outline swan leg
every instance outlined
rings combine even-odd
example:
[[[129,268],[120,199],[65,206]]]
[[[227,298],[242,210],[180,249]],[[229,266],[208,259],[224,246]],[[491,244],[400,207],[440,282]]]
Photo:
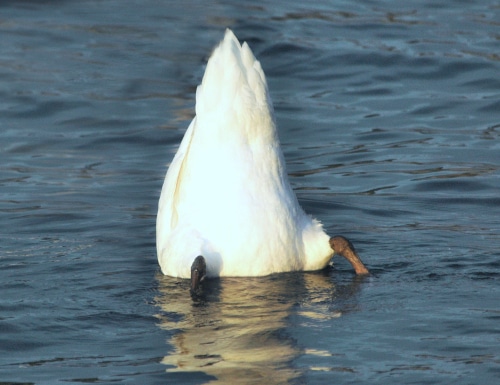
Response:
[[[206,262],[204,257],[200,255],[200,256],[196,257],[191,267],[191,292],[196,293],[200,291],[200,286],[201,282],[205,279],[206,275]]]
[[[349,240],[342,236],[336,236],[331,238],[330,239],[330,245],[333,250],[335,254],[339,254],[345,258],[350,262],[354,269],[357,275],[368,275],[369,273],[368,269],[366,268],[361,260],[357,254],[352,244]]]

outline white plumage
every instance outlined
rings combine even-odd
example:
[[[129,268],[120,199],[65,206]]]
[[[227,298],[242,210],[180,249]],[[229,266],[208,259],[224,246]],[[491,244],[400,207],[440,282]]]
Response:
[[[306,214],[300,206],[287,178],[285,163],[278,139],[272,106],[263,70],[246,43],[241,44],[229,28],[222,41],[209,59],[203,79],[196,93],[196,115],[187,130],[167,173],[160,197],[157,221],[157,253],[162,272],[169,276],[189,278],[192,261],[200,254],[206,259],[207,277],[226,276],[261,276],[279,272],[302,270],[317,270],[325,267],[333,255],[328,236],[320,223]]]

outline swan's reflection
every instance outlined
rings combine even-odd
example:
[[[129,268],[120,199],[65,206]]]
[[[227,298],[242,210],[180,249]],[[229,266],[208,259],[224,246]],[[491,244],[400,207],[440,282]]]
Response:
[[[292,361],[302,353],[302,348],[297,345],[287,329],[289,317],[292,313],[311,319],[318,318],[324,319],[339,317],[343,310],[333,306],[338,295],[336,287],[328,274],[314,273],[292,273],[258,278],[225,278],[218,280],[209,280],[204,285],[204,297],[193,299],[189,296],[189,282],[159,275],[159,295],[156,301],[162,310],[160,317],[160,327],[177,332],[169,342],[175,347],[175,352],[165,357],[161,362],[169,366],[167,372],[202,372],[215,377],[218,384],[246,384],[253,383],[280,384],[287,383],[301,374],[299,370],[293,368]]]

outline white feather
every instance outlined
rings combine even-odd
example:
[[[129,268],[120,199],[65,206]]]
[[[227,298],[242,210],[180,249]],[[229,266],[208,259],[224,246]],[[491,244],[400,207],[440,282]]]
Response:
[[[288,181],[284,159],[281,151],[264,71],[245,42],[242,46],[229,28],[223,40],[209,59],[203,79],[196,93],[196,116],[191,123],[169,168],[162,188],[157,219],[157,250],[159,263],[164,274],[184,278],[190,277],[190,268],[195,256],[203,255],[207,263],[207,276],[260,276],[280,272],[299,270],[316,270],[325,267],[333,253],[321,224],[304,213]]]

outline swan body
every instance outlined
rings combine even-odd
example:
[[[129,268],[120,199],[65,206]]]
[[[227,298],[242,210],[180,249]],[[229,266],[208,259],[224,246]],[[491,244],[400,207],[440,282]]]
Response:
[[[167,171],[159,201],[156,236],[158,260],[163,274],[187,279],[192,276],[191,265],[197,256],[202,255],[206,262],[206,276],[262,276],[274,273],[301,270],[319,270],[326,266],[334,254],[329,236],[324,232],[321,224],[303,211],[288,181],[284,159],[278,138],[273,109],[263,70],[246,43],[241,45],[231,30],[227,29],[224,38],[211,55],[205,73],[196,93],[196,115],[186,131],[179,148]]]

